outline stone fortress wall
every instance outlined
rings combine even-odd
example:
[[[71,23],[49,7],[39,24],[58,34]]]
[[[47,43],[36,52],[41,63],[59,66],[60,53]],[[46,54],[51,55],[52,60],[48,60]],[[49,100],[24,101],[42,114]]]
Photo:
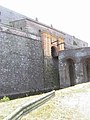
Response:
[[[15,94],[22,93],[30,91],[34,92],[38,90],[38,91],[43,90],[44,86],[43,73],[43,56],[41,46],[41,42],[40,37],[32,35],[29,34],[29,35],[24,32],[18,31],[12,29],[8,29],[5,27],[0,27],[0,95],[7,94]]]
[[[63,71],[64,68],[60,66],[60,60],[62,59],[60,53],[63,52],[67,51],[69,49],[73,49],[73,52],[77,47],[77,49],[81,47],[87,47],[88,45],[87,43],[63,32],[56,29],[51,26],[51,27],[41,23],[35,20],[33,20],[29,18],[17,19],[10,20],[10,21],[7,26],[4,23],[3,16],[2,18],[3,24],[0,24],[0,96],[9,95],[14,95],[26,93],[33,93],[43,91],[48,91],[61,88],[61,84],[63,80],[64,70]],[[4,19],[7,19],[7,16],[5,16]],[[69,79],[66,78],[68,82]],[[10,12],[10,11],[11,10],[7,11]],[[65,85],[62,86],[65,87]],[[9,18],[12,16],[8,17]],[[61,75],[62,72],[62,77]]]

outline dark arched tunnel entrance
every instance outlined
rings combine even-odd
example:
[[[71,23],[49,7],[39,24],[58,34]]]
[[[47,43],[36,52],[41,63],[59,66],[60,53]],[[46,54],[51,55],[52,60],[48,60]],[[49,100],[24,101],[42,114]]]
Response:
[[[86,72],[86,76],[88,83],[90,80],[90,58],[87,58],[85,61]]]
[[[75,68],[74,61],[71,59],[67,59],[68,69],[68,73],[70,81],[70,86],[76,85],[75,84]]]
[[[54,79],[53,83],[54,85],[55,87],[56,85],[56,89],[59,89],[60,88],[59,75],[58,62],[58,55],[57,48],[54,46],[52,46],[51,49],[51,53],[53,64],[53,75],[52,75]]]

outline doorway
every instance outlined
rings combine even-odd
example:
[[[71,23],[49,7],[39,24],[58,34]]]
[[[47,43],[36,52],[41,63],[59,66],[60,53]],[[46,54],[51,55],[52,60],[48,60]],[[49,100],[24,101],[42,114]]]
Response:
[[[70,81],[70,86],[76,85],[75,84],[75,64],[73,60],[72,59],[68,59],[67,61],[68,67],[68,73]]]
[[[90,58],[87,58],[85,62],[86,68],[86,74],[87,80],[89,83],[90,79]]]
[[[52,84],[53,82],[53,86],[55,89],[59,89],[60,87],[59,78],[59,74],[58,61],[58,55],[57,48],[54,46],[51,47],[52,63],[52,75],[53,79]]]

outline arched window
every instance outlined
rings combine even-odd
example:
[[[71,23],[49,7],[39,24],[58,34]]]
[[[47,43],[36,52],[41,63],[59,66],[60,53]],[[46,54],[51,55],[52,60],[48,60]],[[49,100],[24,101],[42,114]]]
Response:
[[[58,57],[58,54],[56,49],[53,45],[51,48],[51,54],[53,58]]]

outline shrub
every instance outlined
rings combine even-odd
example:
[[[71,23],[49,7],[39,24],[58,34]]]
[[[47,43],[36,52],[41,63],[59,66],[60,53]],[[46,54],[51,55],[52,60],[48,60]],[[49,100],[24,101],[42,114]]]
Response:
[[[5,102],[10,100],[10,98],[6,96],[4,96],[0,101],[1,102]]]

